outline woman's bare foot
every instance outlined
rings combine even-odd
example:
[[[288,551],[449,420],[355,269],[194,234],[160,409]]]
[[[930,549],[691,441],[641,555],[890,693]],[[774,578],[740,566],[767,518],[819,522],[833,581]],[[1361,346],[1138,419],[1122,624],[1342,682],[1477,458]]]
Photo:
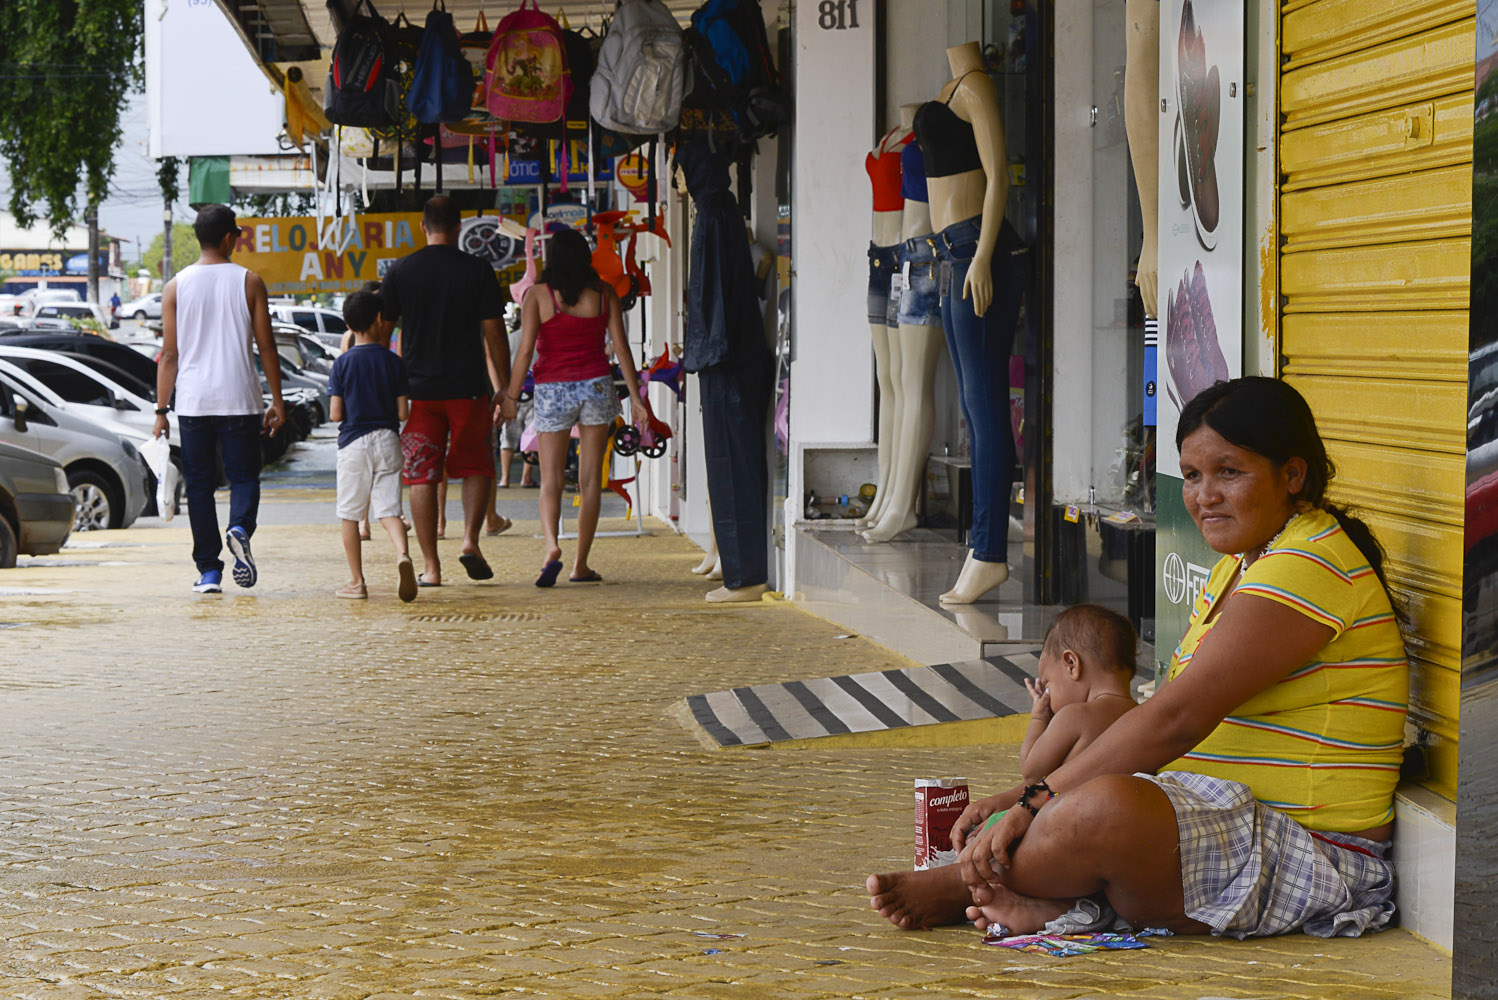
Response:
[[[1003,886],[979,888],[977,894],[985,897],[987,901],[981,905],[971,905],[966,908],[965,915],[979,930],[986,931],[990,925],[999,924],[1010,934],[1032,934],[1041,931],[1047,923],[1072,909],[1073,901],[1060,899],[1037,899],[1020,895]]]
[[[970,895],[961,878],[959,866],[953,865],[921,872],[896,872],[869,876],[866,883],[873,908],[897,927],[908,930],[924,929],[963,922]]]

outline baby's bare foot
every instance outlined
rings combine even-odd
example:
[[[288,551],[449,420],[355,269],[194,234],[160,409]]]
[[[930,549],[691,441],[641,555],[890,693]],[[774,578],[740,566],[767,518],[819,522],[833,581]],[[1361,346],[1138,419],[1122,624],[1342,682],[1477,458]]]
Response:
[[[1033,934],[1043,929],[1048,922],[1065,913],[1071,908],[1073,901],[1060,899],[1037,899],[1020,895],[1002,886],[981,888],[973,893],[975,904],[966,908],[965,916],[984,932],[992,925],[1000,925],[1010,934]],[[980,895],[984,901],[978,902]]]
[[[872,875],[866,880],[866,887],[871,897],[871,907],[900,929],[925,929],[961,922],[968,893],[960,877],[960,871],[955,865],[921,872],[902,872]]]

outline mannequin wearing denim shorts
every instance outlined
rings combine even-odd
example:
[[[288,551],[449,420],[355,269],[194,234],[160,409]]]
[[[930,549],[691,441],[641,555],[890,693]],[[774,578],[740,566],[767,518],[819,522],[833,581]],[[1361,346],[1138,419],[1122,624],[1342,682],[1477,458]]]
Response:
[[[918,145],[913,142],[902,151],[902,191],[905,201],[902,222],[902,242],[899,249],[904,288],[897,304],[897,326],[891,345],[896,414],[893,436],[893,464],[885,503],[876,524],[862,534],[870,542],[887,542],[917,526],[915,508],[921,480],[925,472],[934,418],[934,377],[945,344],[939,309],[938,272],[923,156]]]
[[[1029,278],[1029,251],[1004,217],[1008,191],[1008,172],[1002,120],[996,89],[985,71],[980,45],[971,42],[946,50],[953,77],[936,100],[923,104],[913,125],[924,155],[938,262],[942,322],[957,378],[962,409],[970,434],[973,487],[973,521],[967,558],[954,586],[940,598],[946,604],[972,603],[1007,580],[1008,507],[1014,462],[1014,447],[1009,414],[1009,360],[1021,299]]]
[[[876,496],[868,512],[858,523],[859,527],[873,525],[887,501],[887,489],[891,472],[897,402],[893,371],[897,360],[891,357],[891,340],[896,336],[892,319],[891,282],[898,270],[898,248],[901,238],[903,196],[900,186],[900,152],[912,138],[910,127],[916,105],[901,109],[900,123],[883,136],[866,158],[865,164],[873,190],[872,241],[869,246],[869,282],[867,298],[867,311],[875,360],[876,379],[879,385]]]

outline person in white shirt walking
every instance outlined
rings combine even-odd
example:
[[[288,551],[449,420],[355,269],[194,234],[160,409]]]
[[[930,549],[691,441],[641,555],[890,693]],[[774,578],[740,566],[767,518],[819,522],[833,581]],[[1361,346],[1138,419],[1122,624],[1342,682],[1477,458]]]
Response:
[[[198,593],[221,593],[223,567],[214,494],[219,481],[219,456],[230,487],[229,526],[223,538],[235,560],[233,578],[240,587],[253,587],[259,576],[249,543],[255,531],[260,493],[261,432],[276,433],[285,422],[279,363],[270,322],[267,287],[258,275],[230,261],[241,231],[232,209],[213,203],[200,209],[193,226],[202,251],[198,260],[167,283],[162,297],[163,345],[159,362],[155,436],[168,434],[167,409],[176,410],[181,433],[180,456],[193,541],[193,556],[199,575],[192,589]],[[266,409],[251,347],[253,338],[273,402]]]

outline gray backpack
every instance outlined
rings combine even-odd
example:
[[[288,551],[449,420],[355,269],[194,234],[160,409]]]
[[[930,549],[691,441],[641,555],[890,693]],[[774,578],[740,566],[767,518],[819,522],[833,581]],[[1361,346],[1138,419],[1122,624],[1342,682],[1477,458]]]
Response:
[[[620,133],[649,134],[668,131],[678,126],[686,80],[686,51],[680,26],[662,0],[622,0],[599,50],[596,68],[590,84],[590,114],[603,127]]]

